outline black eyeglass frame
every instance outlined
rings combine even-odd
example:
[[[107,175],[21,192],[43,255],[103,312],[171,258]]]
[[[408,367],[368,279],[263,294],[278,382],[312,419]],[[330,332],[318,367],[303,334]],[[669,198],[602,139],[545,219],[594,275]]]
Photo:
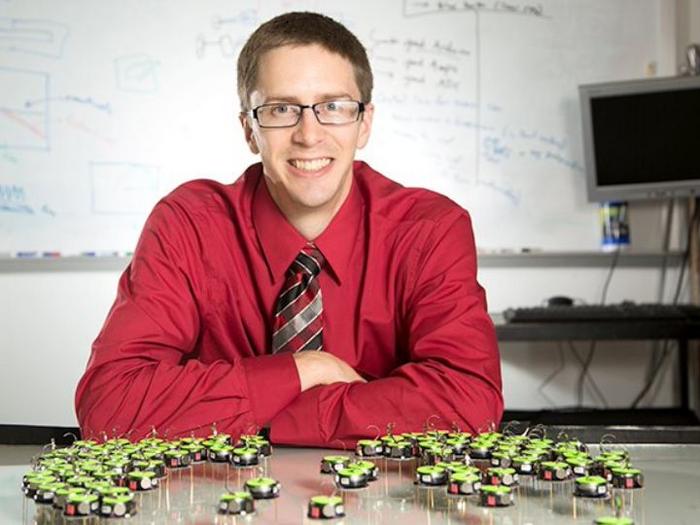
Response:
[[[247,112],[258,122],[258,124],[261,128],[270,129],[278,129],[289,128],[297,126],[301,120],[305,109],[311,109],[319,124],[326,126],[337,126],[350,124],[359,121],[366,108],[366,103],[355,100],[330,100],[314,103],[316,104],[307,105],[292,103],[270,103],[257,106]],[[358,104],[358,111],[355,120],[342,123],[327,123],[320,120],[315,108],[323,104],[327,104],[333,102],[353,102]],[[261,124],[257,113],[260,108],[282,105],[293,106],[300,109],[296,122],[292,124],[281,126],[267,126]]]

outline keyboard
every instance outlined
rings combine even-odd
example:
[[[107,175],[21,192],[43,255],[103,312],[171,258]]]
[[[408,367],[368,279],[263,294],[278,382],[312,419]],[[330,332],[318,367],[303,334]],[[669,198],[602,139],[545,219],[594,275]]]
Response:
[[[629,302],[624,302],[619,304],[597,305],[544,306],[531,307],[509,308],[502,313],[506,322],[515,323],[580,322],[603,322],[667,320],[672,321],[700,321],[700,306],[688,304],[662,304],[654,303],[640,304]]]

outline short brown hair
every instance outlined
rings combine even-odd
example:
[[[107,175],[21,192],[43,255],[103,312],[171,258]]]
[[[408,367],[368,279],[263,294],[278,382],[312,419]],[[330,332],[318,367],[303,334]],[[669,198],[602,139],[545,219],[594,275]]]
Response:
[[[340,23],[325,15],[311,12],[292,12],[277,16],[259,26],[248,39],[241,51],[238,59],[237,68],[238,93],[243,112],[249,110],[249,98],[256,85],[259,61],[263,54],[273,49],[287,45],[309,45],[316,44],[347,59],[353,66],[355,79],[364,103],[370,102],[373,83],[373,78],[368,58],[365,49],[356,36]]]

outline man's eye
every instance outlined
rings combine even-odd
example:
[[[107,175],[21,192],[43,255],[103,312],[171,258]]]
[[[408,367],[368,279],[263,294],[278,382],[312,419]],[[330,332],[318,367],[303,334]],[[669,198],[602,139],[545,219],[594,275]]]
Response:
[[[339,104],[336,102],[327,102],[324,107],[325,110],[330,112],[334,112],[339,110]]]
[[[290,112],[290,108],[288,105],[280,104],[281,105],[276,105],[271,107],[271,113],[274,115],[283,115],[289,112]]]

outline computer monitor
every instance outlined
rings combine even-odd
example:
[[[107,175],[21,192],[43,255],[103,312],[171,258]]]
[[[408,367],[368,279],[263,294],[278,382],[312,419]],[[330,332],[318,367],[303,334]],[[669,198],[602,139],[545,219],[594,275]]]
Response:
[[[584,85],[579,86],[583,131],[583,141],[589,201],[600,201],[666,198],[684,196],[700,195],[700,76],[660,78]]]

